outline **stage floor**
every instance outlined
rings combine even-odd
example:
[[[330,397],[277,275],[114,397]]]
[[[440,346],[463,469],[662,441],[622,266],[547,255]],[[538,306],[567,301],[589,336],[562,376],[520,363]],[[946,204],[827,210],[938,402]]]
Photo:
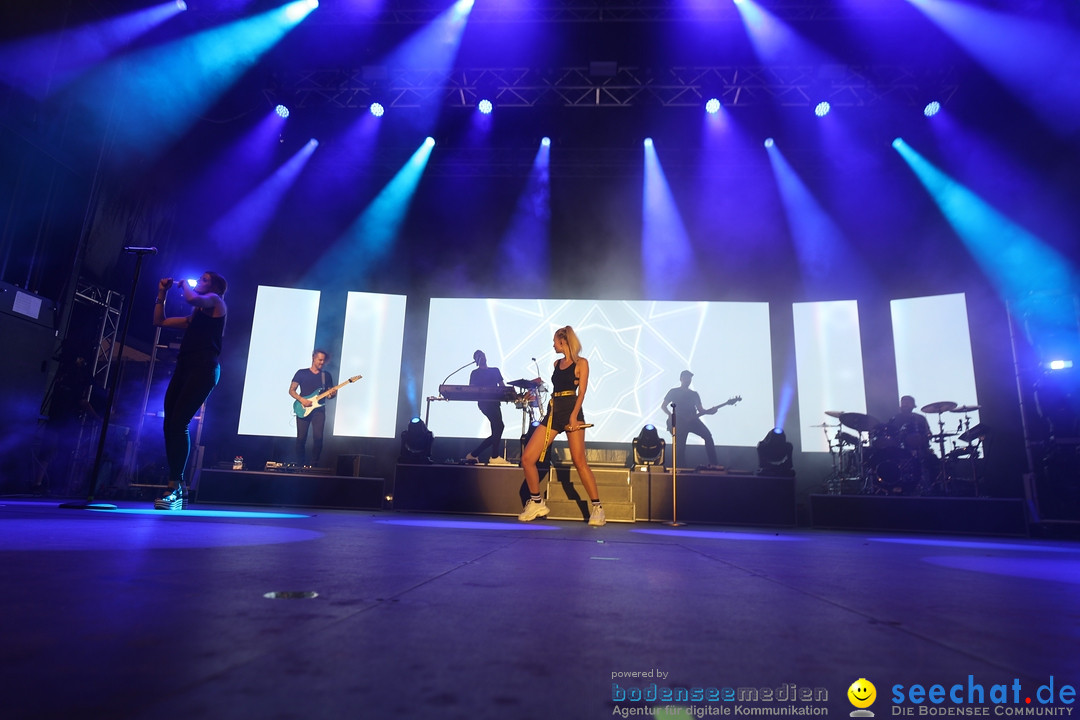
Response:
[[[60,509],[55,502],[0,499],[0,559],[4,590],[0,603],[0,677],[4,718],[330,718],[607,719],[626,710],[671,706],[667,718],[768,713],[791,707],[821,716],[846,717],[854,709],[845,693],[862,677],[878,688],[871,710],[879,718],[920,711],[907,689],[974,685],[984,688],[986,713],[1071,710],[1059,693],[1080,684],[1077,611],[1080,594],[1080,543],[773,528],[668,527],[660,523],[621,523],[593,529],[580,522],[367,511],[277,509],[196,505],[184,512],[155,512],[145,503],[104,511]],[[650,695],[682,689],[753,690],[759,699],[649,702]],[[991,703],[993,686],[1009,687],[1008,703]],[[946,700],[938,710],[972,709]]]

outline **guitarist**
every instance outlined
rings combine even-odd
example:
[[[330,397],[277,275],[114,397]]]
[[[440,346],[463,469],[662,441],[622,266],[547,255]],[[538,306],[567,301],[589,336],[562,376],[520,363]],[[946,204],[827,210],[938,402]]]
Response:
[[[326,416],[325,407],[318,407],[305,417],[296,417],[297,436],[295,450],[295,457],[297,464],[307,467],[318,465],[323,445],[324,431]],[[312,362],[310,368],[301,368],[293,376],[289,391],[291,397],[305,407],[310,407],[313,403],[312,398],[334,385],[332,375],[323,369],[328,359],[328,352],[317,348],[312,355]],[[306,457],[306,443],[310,428],[312,436],[312,450],[309,463]],[[334,392],[325,399],[330,399],[336,396]]]
[[[680,375],[680,386],[670,389],[664,398],[661,408],[668,417],[668,429],[671,430],[672,412],[669,405],[675,404],[676,425],[675,450],[676,461],[685,466],[685,454],[687,437],[691,432],[704,439],[709,468],[719,468],[714,441],[711,433],[699,417],[703,414],[714,414],[718,408],[705,409],[702,405],[699,394],[689,388],[694,374],[688,370],[684,370]]]

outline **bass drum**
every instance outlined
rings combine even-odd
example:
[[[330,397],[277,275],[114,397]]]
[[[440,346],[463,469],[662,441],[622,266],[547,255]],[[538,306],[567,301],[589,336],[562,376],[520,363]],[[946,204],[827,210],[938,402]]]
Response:
[[[886,447],[873,450],[869,457],[869,466],[872,491],[877,494],[898,495],[913,495],[918,487],[921,477],[921,467],[918,459],[913,457],[911,453],[898,447]]]

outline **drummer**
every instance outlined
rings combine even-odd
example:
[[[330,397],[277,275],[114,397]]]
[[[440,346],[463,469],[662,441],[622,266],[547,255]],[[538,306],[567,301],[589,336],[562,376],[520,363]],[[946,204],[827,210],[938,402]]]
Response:
[[[929,444],[932,434],[929,424],[925,416],[913,412],[916,406],[915,397],[908,395],[903,395],[900,400],[899,410],[888,422],[888,429],[893,438],[897,438],[905,449],[920,452],[925,452],[929,450]]]

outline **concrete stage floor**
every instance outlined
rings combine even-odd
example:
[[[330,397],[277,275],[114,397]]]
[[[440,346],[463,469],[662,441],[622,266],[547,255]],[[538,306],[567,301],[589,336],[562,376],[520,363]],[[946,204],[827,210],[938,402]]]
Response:
[[[992,718],[1027,713],[1080,716],[1068,692],[1080,685],[1080,543],[1065,541],[688,525],[674,529],[659,523],[610,524],[597,530],[579,522],[549,521],[522,524],[511,518],[309,509],[292,511],[200,505],[173,514],[126,502],[110,511],[60,509],[55,501],[0,500],[0,718],[463,718],[606,718],[620,716],[700,717],[788,712],[846,718],[854,709],[846,690],[861,677],[877,687],[870,709],[879,719],[930,709],[955,715],[982,706]],[[934,704],[915,687],[943,686],[944,700]],[[266,597],[267,593],[317,593],[317,597]],[[683,690],[702,694],[673,703]]]

